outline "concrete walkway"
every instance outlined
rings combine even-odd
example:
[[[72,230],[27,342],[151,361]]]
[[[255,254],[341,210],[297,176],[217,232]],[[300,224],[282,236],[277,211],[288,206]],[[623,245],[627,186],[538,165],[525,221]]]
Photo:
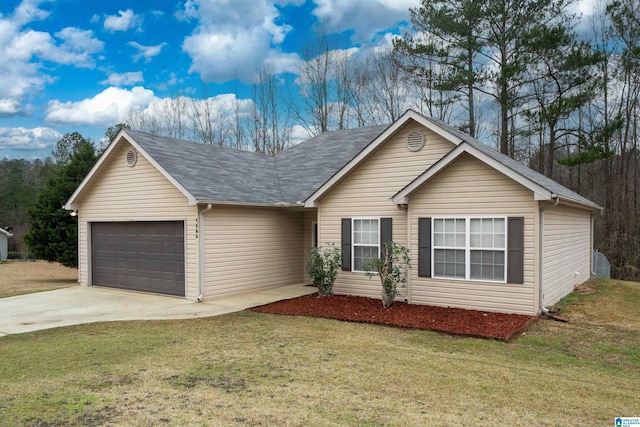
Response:
[[[252,307],[301,296],[317,292],[316,288],[302,285],[292,285],[235,295],[228,297],[210,299],[200,303],[180,298],[155,295],[98,287],[73,287],[0,299],[0,336],[65,326],[106,321],[139,320],[183,319],[214,316],[243,310]]]

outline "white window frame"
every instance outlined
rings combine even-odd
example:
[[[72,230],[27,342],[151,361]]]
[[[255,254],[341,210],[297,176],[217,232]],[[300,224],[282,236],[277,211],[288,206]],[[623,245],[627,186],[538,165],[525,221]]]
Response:
[[[381,233],[380,226],[381,221],[380,217],[351,217],[351,267],[352,265],[351,271],[354,272],[365,273],[365,270],[355,270],[355,249],[356,245],[355,240],[355,222],[365,220],[376,220],[378,225],[377,233],[378,237],[378,241],[377,244],[357,244],[357,246],[362,247],[377,247],[377,256],[380,257],[380,238],[381,240],[380,231]]]
[[[508,217],[503,215],[483,215],[481,216],[434,216],[431,220],[431,264],[432,278],[437,279],[465,281],[481,282],[492,283],[507,283],[508,249]],[[504,248],[487,247],[471,248],[471,219],[502,219],[504,222]],[[500,251],[504,252],[504,265],[503,280],[472,279],[470,274],[471,266],[471,251]],[[446,220],[449,219],[465,220],[465,248],[442,246],[435,246],[434,242],[435,228],[435,222],[438,220]],[[435,276],[435,251],[442,249],[465,250],[465,278],[458,277],[440,276]]]

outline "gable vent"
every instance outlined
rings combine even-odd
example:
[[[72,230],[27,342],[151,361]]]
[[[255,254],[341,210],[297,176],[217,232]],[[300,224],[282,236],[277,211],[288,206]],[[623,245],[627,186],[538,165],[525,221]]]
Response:
[[[408,150],[414,152],[420,151],[424,147],[425,143],[425,139],[423,133],[418,131],[412,131],[408,136],[406,141],[406,145]]]
[[[137,161],[137,155],[136,151],[132,150],[128,150],[126,154],[126,162],[129,167],[134,167]]]

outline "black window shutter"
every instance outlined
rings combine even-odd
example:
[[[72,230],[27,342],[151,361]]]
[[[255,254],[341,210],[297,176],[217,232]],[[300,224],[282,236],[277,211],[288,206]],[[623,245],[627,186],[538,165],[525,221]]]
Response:
[[[507,263],[507,282],[510,283],[522,284],[524,281],[523,273],[524,261],[524,217],[508,217],[508,222]]]
[[[392,240],[392,218],[380,218],[380,257],[384,259],[386,255],[386,244]]]
[[[418,277],[431,277],[431,218],[418,218]]]
[[[351,271],[351,218],[343,218],[342,221],[341,243],[342,249],[342,271]]]

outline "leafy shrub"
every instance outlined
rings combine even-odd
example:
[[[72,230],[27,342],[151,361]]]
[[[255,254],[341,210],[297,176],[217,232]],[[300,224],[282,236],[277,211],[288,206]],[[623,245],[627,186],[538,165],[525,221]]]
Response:
[[[407,276],[410,266],[409,249],[395,242],[391,241],[386,244],[386,253],[384,258],[374,258],[368,261],[364,267],[366,273],[370,278],[377,274],[380,279],[382,286],[382,300],[384,308],[388,308],[392,305],[395,298],[399,295],[398,286],[405,287],[407,282]]]
[[[331,243],[324,248],[316,247],[312,248],[307,258],[306,269],[307,274],[311,277],[313,286],[317,286],[320,296],[327,296],[333,294],[333,286],[342,261],[341,250]]]
[[[21,252],[8,252],[7,257],[7,259],[22,259],[23,257]]]
[[[324,279],[324,261],[321,253],[319,247],[313,247],[307,257],[306,267],[306,273],[311,277],[312,281],[312,285],[319,288]]]

